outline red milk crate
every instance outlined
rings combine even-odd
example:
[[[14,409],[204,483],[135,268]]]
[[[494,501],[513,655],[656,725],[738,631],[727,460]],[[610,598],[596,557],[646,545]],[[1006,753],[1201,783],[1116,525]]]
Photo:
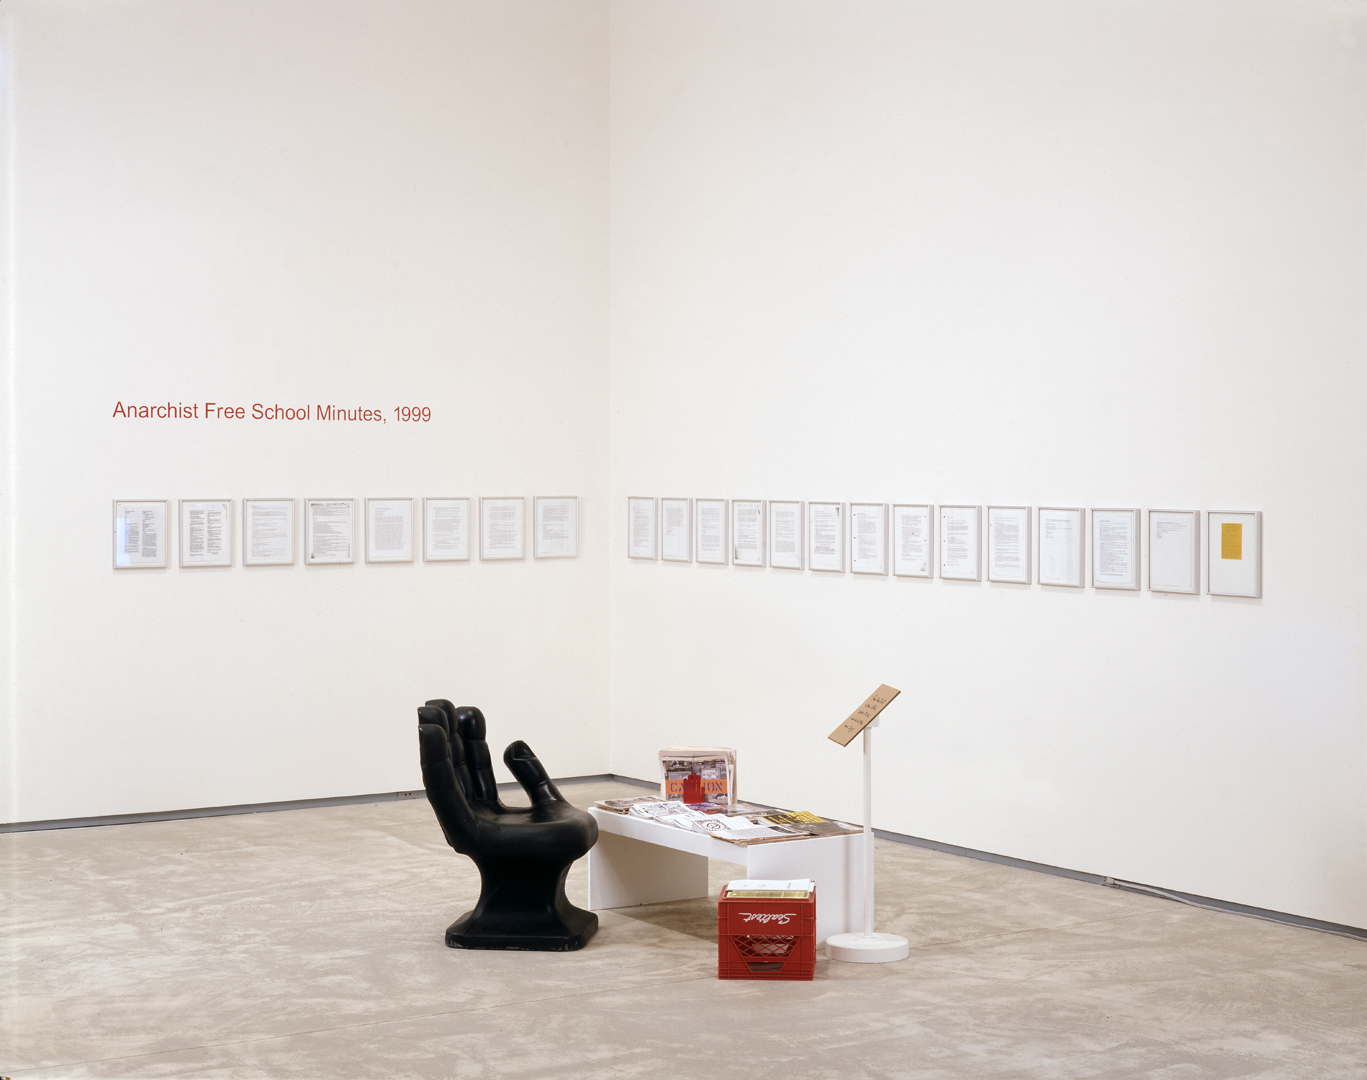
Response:
[[[718,902],[718,979],[761,979],[812,980],[814,976],[815,939],[815,892],[805,898],[766,898],[732,897],[725,888]]]

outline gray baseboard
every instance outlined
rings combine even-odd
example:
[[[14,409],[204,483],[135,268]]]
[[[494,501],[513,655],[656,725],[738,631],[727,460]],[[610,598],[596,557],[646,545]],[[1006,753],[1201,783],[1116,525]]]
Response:
[[[1096,885],[1150,895],[1194,906],[1367,940],[1367,929],[1359,928],[1118,879],[888,831],[874,829],[877,838],[965,857],[1056,876]],[[0,834],[102,826],[351,805],[424,798],[426,792],[419,790],[302,800],[197,808],[147,813],[0,824]],[[590,783],[614,782],[658,790],[660,783],[617,774],[605,773],[555,779],[556,785],[567,786]],[[499,783],[499,790],[516,790],[518,783]]]
[[[351,805],[425,798],[425,791],[419,789],[415,791],[404,791],[261,803],[189,808],[167,811],[8,823],[0,823],[0,834],[76,828],[86,828],[159,821],[175,820]],[[650,783],[605,773],[564,778],[554,781],[559,785],[616,781],[649,787],[658,787],[658,783]],[[499,790],[516,790],[520,786],[515,782],[498,784]]]
[[[0,834],[116,825],[269,812],[425,798],[425,792],[420,789],[416,791],[391,792],[361,795],[209,807],[199,807],[167,811],[9,823],[0,824]]]
[[[1124,881],[1107,876],[1050,865],[889,831],[873,829],[875,836],[885,840],[1032,871],[1097,885],[1156,896],[1184,904],[1336,934],[1367,941],[1367,929],[1354,927],[1177,891],[1144,884]],[[658,783],[612,774],[613,781],[658,789]]]
[[[1367,929],[1313,919],[1292,914],[1273,911],[1212,898],[1208,898],[1138,883],[1123,881],[1107,877],[1101,883],[1108,887],[1155,896],[1194,906],[1282,923],[1367,941]]]
[[[659,790],[661,786],[661,780],[648,781],[622,775],[614,774],[609,774],[607,778],[614,782],[626,784],[650,789]]]
[[[1112,888],[1155,896],[1194,906],[1251,917],[1367,940],[1367,929],[1359,928],[1177,891],[1144,884],[1119,880],[1111,877],[1049,865],[907,835],[875,829],[874,833],[879,838],[956,855],[1033,871]]]

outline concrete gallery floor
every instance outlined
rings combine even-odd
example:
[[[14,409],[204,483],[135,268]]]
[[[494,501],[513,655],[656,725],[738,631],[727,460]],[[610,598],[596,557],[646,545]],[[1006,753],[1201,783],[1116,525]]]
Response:
[[[4,882],[0,1073],[7,1077],[436,1078],[514,1077],[989,1078],[1367,1078],[1367,943],[917,848],[879,842],[879,928],[909,937],[911,958],[881,967],[818,961],[814,982],[717,981],[714,899],[602,912],[600,932],[583,952],[565,954],[462,952],[443,946],[443,929],[478,896],[477,874],[448,848],[425,801],[417,800],[0,836]],[[565,791],[578,804],[641,791],[614,784],[577,784]],[[585,902],[583,862],[570,874],[570,898]],[[739,869],[714,862],[713,892]]]

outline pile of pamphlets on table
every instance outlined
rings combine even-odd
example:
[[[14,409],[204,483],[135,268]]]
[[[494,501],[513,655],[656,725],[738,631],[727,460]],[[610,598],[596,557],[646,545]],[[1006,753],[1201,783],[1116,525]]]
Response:
[[[662,801],[654,797],[603,800],[595,804],[596,808],[630,816],[649,819],[665,825],[710,835],[742,846],[746,845],[860,832],[857,826],[824,818],[806,811],[790,812],[739,802],[729,805],[709,803],[685,803],[675,800]]]
[[[736,752],[733,748],[673,746],[659,752],[661,775],[661,799],[676,800],[686,798],[691,790],[694,797],[688,800],[720,804],[734,804],[736,788]]]

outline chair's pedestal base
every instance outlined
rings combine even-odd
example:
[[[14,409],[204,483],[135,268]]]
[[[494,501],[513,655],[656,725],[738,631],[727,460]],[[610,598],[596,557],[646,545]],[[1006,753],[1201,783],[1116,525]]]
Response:
[[[598,916],[594,913],[573,907],[571,919],[564,920],[563,930],[555,933],[517,934],[481,933],[477,927],[472,928],[475,912],[466,913],[446,930],[445,941],[447,947],[469,949],[539,951],[573,951],[583,948],[598,928]]]
[[[474,859],[481,872],[482,892],[476,907],[463,915],[446,930],[445,943],[449,948],[539,951],[572,951],[582,948],[599,928],[597,914],[573,906],[565,896],[564,885],[570,865],[558,869],[554,864],[533,860],[499,859]]]

